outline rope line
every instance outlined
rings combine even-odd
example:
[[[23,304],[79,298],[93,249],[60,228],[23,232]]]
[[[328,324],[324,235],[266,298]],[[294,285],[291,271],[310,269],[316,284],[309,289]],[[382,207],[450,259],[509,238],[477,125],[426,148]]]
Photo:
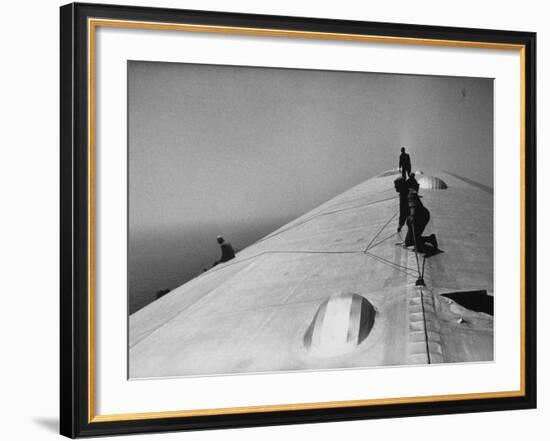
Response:
[[[420,297],[422,309],[424,326],[424,330],[426,346],[427,360],[428,364],[431,364],[431,360],[429,344],[429,337],[427,327],[425,311],[424,302],[424,295],[423,288],[420,288]]]
[[[239,260],[235,260],[227,262],[222,266],[217,266],[209,269],[206,273],[210,274],[234,265],[268,254],[326,254],[330,255],[347,254],[363,254],[376,259],[383,263],[410,275],[410,271],[414,271],[414,269],[396,263],[367,251],[359,250],[326,251],[322,250],[272,250],[270,251],[265,251]]]
[[[420,301],[422,309],[423,322],[424,326],[425,341],[427,358],[427,363],[431,365],[431,360],[429,342],[429,337],[427,327],[426,316],[424,302],[424,291],[422,287],[420,287]],[[422,273],[420,270],[420,265],[418,255],[418,251],[415,231],[413,222],[410,222],[411,227],[413,235],[415,250],[415,254],[418,270],[418,278],[423,280],[424,267],[425,261],[425,255],[423,262]]]
[[[237,264],[268,254],[364,254],[364,250],[351,250],[335,251],[313,250],[266,250],[254,255],[240,259],[239,260],[235,259],[225,262],[223,266],[218,265],[209,269],[204,273],[200,274],[211,274],[218,271]]]
[[[381,257],[370,252],[364,252],[365,255],[372,257],[382,262],[380,263],[384,263],[387,265],[391,266],[395,269],[402,270],[400,271],[404,272],[409,275],[415,276],[414,271],[415,273],[415,270],[406,266],[398,264],[387,259]]]
[[[376,239],[382,232],[387,226],[395,217],[398,213],[399,215],[399,209],[397,212],[393,214],[390,218],[382,227],[377,233],[371,240],[367,246],[365,250],[366,251],[368,251],[371,247],[372,244]]]
[[[374,201],[368,203],[326,212],[322,212],[314,215],[296,224],[288,226],[288,227],[281,230],[275,232],[265,237],[260,239],[250,246],[252,246],[277,236],[283,233],[300,226],[313,220],[319,217],[325,216],[357,208],[361,208],[369,206],[397,198],[398,197],[393,196],[391,197],[382,199]]]
[[[210,274],[236,264],[244,262],[268,254],[326,254],[330,255],[347,254],[364,254],[379,261],[381,263],[385,265],[409,275],[413,272],[413,276],[415,270],[406,266],[398,264],[368,251],[398,234],[401,237],[399,232],[394,233],[376,242],[375,241],[394,218],[399,214],[399,209],[390,217],[373,237],[367,246],[364,250],[322,251],[324,250],[278,250],[264,251],[254,255],[238,260],[232,262],[228,262],[223,266],[211,268],[208,272]],[[320,213],[314,215],[296,224],[287,227],[255,242],[253,245],[275,237],[290,230],[298,227],[319,217],[325,216],[357,208],[365,207],[395,199],[398,197],[396,196],[382,199],[363,204]],[[415,254],[417,262],[418,274],[420,275],[420,268],[415,244]]]
[[[396,232],[373,244],[369,249],[369,250],[374,248],[391,238],[397,235],[398,233]]]
[[[365,253],[365,255],[379,261],[379,263],[380,263],[400,272],[408,276],[414,276],[414,272],[412,275],[411,273],[407,268],[400,265],[394,264],[391,262],[379,257],[379,256],[368,253]]]
[[[322,206],[321,208],[325,210],[328,209],[332,209],[341,205],[348,203],[350,203],[380,195],[392,191],[393,193],[393,189],[388,189],[384,190],[370,193],[363,196],[347,199],[338,200],[333,202],[329,201],[325,204],[323,204],[328,206]]]

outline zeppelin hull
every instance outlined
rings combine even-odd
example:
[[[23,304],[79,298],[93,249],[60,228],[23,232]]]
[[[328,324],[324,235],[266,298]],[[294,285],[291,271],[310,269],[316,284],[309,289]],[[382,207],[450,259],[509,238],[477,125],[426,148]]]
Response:
[[[489,361],[493,359],[493,312],[478,305],[493,302],[493,198],[491,190],[451,174],[438,172],[437,177],[446,183],[446,188],[421,188],[423,202],[432,214],[425,234],[436,233],[442,253],[427,258],[399,245],[404,237],[396,232],[399,204],[392,182],[398,175],[390,171],[364,182],[286,225],[238,253],[236,258],[211,269],[130,316],[129,323],[129,370],[131,378],[305,370],[454,362]],[[420,276],[424,277],[425,287],[414,284]]]

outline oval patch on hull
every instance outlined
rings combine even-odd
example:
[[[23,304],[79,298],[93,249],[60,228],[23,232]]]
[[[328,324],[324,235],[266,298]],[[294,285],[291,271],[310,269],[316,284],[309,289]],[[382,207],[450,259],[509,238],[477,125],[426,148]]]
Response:
[[[447,184],[441,179],[437,177],[433,176],[424,175],[417,179],[420,189],[427,189],[436,190],[447,189]]]
[[[318,357],[330,357],[345,354],[353,351],[367,338],[374,324],[376,311],[373,305],[364,297],[354,293],[340,293],[331,296],[328,300],[322,303],[316,312],[304,336],[304,346],[311,355]]]

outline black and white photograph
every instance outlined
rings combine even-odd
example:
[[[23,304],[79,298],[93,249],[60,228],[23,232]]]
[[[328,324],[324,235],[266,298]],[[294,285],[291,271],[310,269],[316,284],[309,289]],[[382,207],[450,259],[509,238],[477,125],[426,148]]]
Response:
[[[550,171],[550,87],[543,86],[550,73],[550,20],[547,3],[530,0],[511,5],[493,0],[464,0],[453,5],[432,0],[382,2],[267,0],[95,0],[91,3],[31,0],[4,3],[2,33],[2,187],[1,246],[2,289],[1,438],[7,441],[58,441],[62,439],[118,439],[132,441],[332,441],[337,440],[516,441],[550,432],[550,383],[542,373],[550,371],[550,321],[545,318],[550,288]]]
[[[367,368],[494,361],[493,310],[498,295],[493,288],[494,78],[318,70],[128,60],[127,64],[128,120],[128,379]]]

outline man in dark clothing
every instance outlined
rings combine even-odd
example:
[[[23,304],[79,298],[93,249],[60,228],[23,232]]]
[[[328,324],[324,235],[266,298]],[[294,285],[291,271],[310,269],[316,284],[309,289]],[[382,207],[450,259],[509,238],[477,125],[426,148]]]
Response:
[[[417,192],[413,189],[409,189],[408,197],[409,215],[406,222],[407,222],[408,231],[404,243],[405,246],[415,246],[417,252],[429,254],[433,254],[439,251],[435,233],[427,237],[423,237],[422,235],[430,219],[430,213],[427,208],[424,207]]]
[[[403,146],[401,149],[401,153],[399,159],[399,168],[402,174],[402,176],[405,180],[409,175],[410,177],[411,168],[411,164],[410,155],[405,152],[405,148]]]
[[[414,190],[418,193],[419,189],[419,184],[417,180],[415,178],[415,173],[412,173],[411,171],[409,179],[407,181],[408,188],[410,188]]]
[[[395,189],[399,194],[399,205],[400,209],[398,225],[397,231],[400,232],[407,219],[409,215],[408,188],[407,181],[403,178],[399,178],[394,181],[394,185]]]
[[[220,263],[226,262],[234,258],[235,256],[235,252],[233,248],[229,242],[225,242],[225,241],[222,236],[218,236],[217,239],[218,244],[220,244],[221,252],[221,258],[217,261],[215,262],[213,266],[215,266]]]

